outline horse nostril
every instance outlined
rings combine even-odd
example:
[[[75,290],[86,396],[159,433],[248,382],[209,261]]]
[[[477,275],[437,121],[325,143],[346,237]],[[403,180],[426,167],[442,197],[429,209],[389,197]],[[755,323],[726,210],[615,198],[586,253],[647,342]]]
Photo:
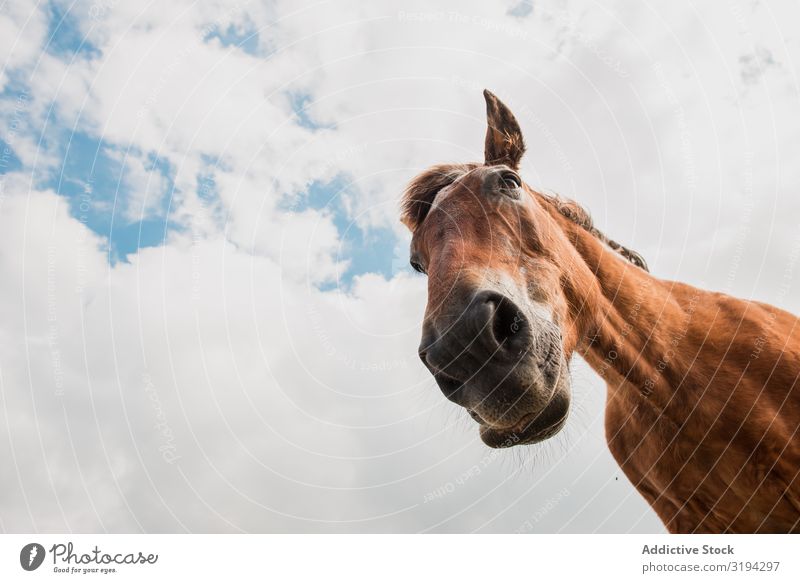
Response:
[[[491,316],[491,331],[495,339],[499,345],[513,341],[514,338],[521,335],[527,328],[527,321],[513,302],[504,296],[497,294],[493,294],[486,299],[486,302],[492,306],[493,310]]]

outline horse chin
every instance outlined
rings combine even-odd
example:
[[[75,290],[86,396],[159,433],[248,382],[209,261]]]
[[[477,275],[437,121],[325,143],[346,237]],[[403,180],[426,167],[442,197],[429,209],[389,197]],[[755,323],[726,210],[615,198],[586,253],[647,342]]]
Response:
[[[494,448],[506,448],[518,445],[526,445],[538,443],[556,435],[566,423],[569,411],[570,399],[568,389],[560,389],[553,397],[547,405],[541,411],[525,414],[513,427],[499,428],[486,424],[480,426],[480,437],[487,446]]]

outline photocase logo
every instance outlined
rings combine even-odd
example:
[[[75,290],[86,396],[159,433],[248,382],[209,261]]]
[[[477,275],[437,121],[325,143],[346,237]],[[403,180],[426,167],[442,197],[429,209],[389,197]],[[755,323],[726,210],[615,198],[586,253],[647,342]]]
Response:
[[[20,553],[20,563],[23,569],[27,571],[32,571],[37,569],[44,561],[46,552],[43,546],[37,543],[29,543],[23,547]]]

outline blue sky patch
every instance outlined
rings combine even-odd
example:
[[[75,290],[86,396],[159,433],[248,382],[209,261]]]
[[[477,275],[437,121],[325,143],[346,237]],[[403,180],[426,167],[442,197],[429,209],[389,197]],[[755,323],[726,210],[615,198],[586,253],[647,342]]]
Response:
[[[212,39],[217,39],[223,47],[235,47],[240,49],[246,53],[255,56],[259,55],[259,32],[252,26],[246,27],[238,26],[231,24],[223,30],[218,27],[216,27],[204,37],[203,41],[207,42]]]
[[[313,130],[331,128],[331,126],[323,124],[313,119],[310,113],[309,108],[313,98],[308,94],[301,92],[290,92],[288,95],[292,110],[296,117],[297,123],[302,127]]]
[[[99,55],[100,51],[85,38],[73,14],[59,2],[51,2],[48,6],[50,16],[48,30],[48,38],[45,49],[52,54],[62,57],[73,57],[77,55],[86,56],[90,58]]]
[[[510,17],[511,16],[518,18],[524,18],[531,15],[533,12],[533,0],[521,0],[520,2],[508,10],[507,13]]]
[[[118,261],[125,261],[128,255],[144,247],[163,245],[167,232],[172,226],[166,218],[148,219],[131,223],[122,216],[129,193],[126,186],[124,164],[120,158],[109,154],[113,150],[99,139],[77,131],[70,136],[64,154],[59,174],[53,177],[50,183],[44,184],[69,200],[71,214],[93,231],[109,240],[109,258],[112,264]],[[162,172],[169,172],[169,165],[164,161],[150,156],[150,162]],[[172,181],[167,192],[172,192]]]
[[[8,143],[1,139],[0,140],[0,175],[15,171],[21,169],[21,163],[11,147]]]
[[[351,183],[342,175],[329,182],[314,181],[308,188],[300,206],[295,204],[295,209],[312,208],[323,211],[329,214],[340,235],[341,245],[336,259],[350,261],[347,270],[339,274],[339,281],[320,286],[323,290],[342,286],[348,288],[356,275],[367,273],[376,273],[382,275],[388,279],[400,272],[413,272],[408,263],[408,253],[407,244],[399,239],[394,231],[387,227],[376,227],[364,229],[358,225],[348,213],[342,199],[352,187]]]

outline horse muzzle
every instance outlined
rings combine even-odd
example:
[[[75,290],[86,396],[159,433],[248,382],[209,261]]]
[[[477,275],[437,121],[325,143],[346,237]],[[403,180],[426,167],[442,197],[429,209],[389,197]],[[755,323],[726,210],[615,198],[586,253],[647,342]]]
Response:
[[[560,330],[557,325],[514,302],[510,297],[493,290],[461,293],[462,301],[449,301],[447,311],[425,319],[419,355],[446,397],[465,408],[481,426],[481,438],[490,447],[502,447],[540,441],[557,433],[566,421],[570,399],[568,366],[564,357]]]

